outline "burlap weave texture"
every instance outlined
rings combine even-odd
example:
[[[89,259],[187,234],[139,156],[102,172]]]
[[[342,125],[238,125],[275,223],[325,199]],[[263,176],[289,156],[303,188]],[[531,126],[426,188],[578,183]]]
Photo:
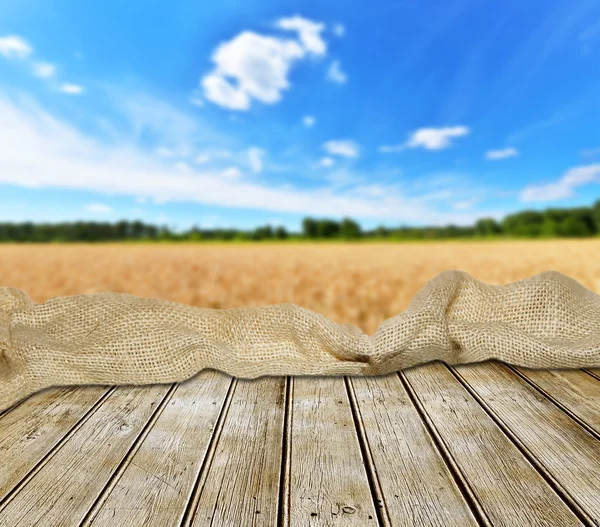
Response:
[[[405,311],[383,322],[372,336],[350,324],[337,324],[320,314],[290,303],[256,308],[211,309],[111,292],[53,298],[37,305],[22,291],[8,287],[0,288],[0,412],[32,393],[51,386],[98,384],[104,385],[169,383],[183,381],[208,367],[242,378],[254,378],[267,375],[381,375],[437,359],[452,365],[496,359],[515,365],[534,368],[579,368],[600,366],[600,296],[565,275],[551,270],[507,285],[488,285],[461,271],[447,271],[430,280],[413,299]]]

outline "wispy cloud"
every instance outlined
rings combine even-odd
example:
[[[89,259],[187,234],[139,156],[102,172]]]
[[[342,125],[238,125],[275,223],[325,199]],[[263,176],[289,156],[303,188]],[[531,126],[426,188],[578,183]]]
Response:
[[[327,79],[335,83],[339,84],[343,84],[347,82],[348,78],[346,73],[342,71],[340,63],[338,60],[332,62],[327,72]]]
[[[378,149],[380,153],[394,153],[402,151],[406,149],[406,145],[404,144],[399,144],[397,145],[380,145]]]
[[[450,147],[452,143],[452,139],[467,136],[470,132],[469,128],[465,126],[452,126],[454,127],[431,128],[421,128],[412,133],[406,144],[407,148],[424,148],[428,150],[441,150]]]
[[[211,57],[215,65],[214,69],[200,80],[206,99],[218,105],[231,110],[249,110],[253,99],[266,104],[275,104],[281,100],[283,91],[290,87],[288,76],[290,69],[295,62],[305,58],[307,54],[319,56],[326,54],[326,44],[320,35],[326,25],[299,17],[279,19],[275,26],[280,29],[297,32],[298,40],[260,34],[252,31],[243,31],[232,39],[219,45]]]
[[[29,43],[24,39],[16,35],[8,35],[4,37],[0,37],[0,55],[1,55],[7,58],[16,58],[20,59],[27,58],[33,51],[33,49]]]
[[[335,36],[340,38],[346,35],[346,29],[344,25],[340,23],[336,23],[332,28],[332,30]]]
[[[424,217],[433,222],[471,223],[475,213],[454,212],[449,213],[433,210],[429,203],[420,196],[405,196],[399,190],[386,188],[383,193],[377,190],[359,193],[355,187],[363,185],[351,173],[346,176],[346,190],[332,190],[328,187],[301,189],[274,184],[259,184],[246,180],[235,165],[223,170],[196,170],[186,165],[186,170],[169,167],[154,155],[134,147],[126,141],[114,147],[101,144],[52,116],[31,99],[24,98],[10,99],[0,94],[0,145],[0,183],[26,187],[82,190],[107,195],[122,195],[151,200],[158,203],[175,202],[199,203],[236,208],[319,215],[351,216],[357,218],[373,218],[420,222]]]
[[[105,204],[97,203],[91,203],[93,204],[89,204],[85,207],[87,211],[97,213],[109,213],[113,211],[112,207],[109,206]]]
[[[325,142],[322,146],[325,151],[331,155],[334,155],[349,158],[354,158],[358,157],[359,153],[359,146],[356,142],[349,140],[332,140]]]
[[[70,95],[79,95],[83,93],[85,91],[83,87],[77,84],[65,83],[60,86],[59,90],[64,93]]]
[[[255,147],[251,147],[248,151],[248,157],[251,170],[255,173],[259,173],[263,170],[264,166],[263,161],[263,156],[267,153],[263,149]]]
[[[464,200],[453,203],[452,207],[456,210],[467,210],[472,208],[478,201],[477,199],[471,199],[469,200]]]
[[[591,164],[593,165],[580,166],[569,169],[558,181],[543,185],[530,185],[524,188],[520,194],[520,200],[525,202],[540,201],[553,201],[568,198],[574,196],[574,189],[587,184],[600,182],[600,164]]]
[[[309,128],[315,125],[316,121],[315,117],[314,117],[310,115],[307,115],[302,118],[302,123],[308,128]]]
[[[334,159],[330,157],[324,157],[320,159],[319,164],[321,167],[328,168],[334,165],[335,163]]]
[[[37,77],[46,79],[51,77],[55,75],[56,71],[56,66],[48,62],[35,62],[32,67],[33,74]]]
[[[508,148],[494,150],[490,150],[485,153],[485,158],[489,160],[499,160],[517,156],[519,152],[515,148],[511,147],[506,147]]]

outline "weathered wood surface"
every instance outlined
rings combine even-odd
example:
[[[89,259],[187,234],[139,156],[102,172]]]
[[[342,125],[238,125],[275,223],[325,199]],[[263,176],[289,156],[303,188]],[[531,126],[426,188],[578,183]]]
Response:
[[[308,377],[237,380],[219,372],[205,371],[183,384],[140,387],[99,387],[55,388],[36,394],[0,416],[0,526],[233,526],[337,526],[600,525],[600,370],[528,370],[494,362],[454,367],[437,362],[382,377]]]

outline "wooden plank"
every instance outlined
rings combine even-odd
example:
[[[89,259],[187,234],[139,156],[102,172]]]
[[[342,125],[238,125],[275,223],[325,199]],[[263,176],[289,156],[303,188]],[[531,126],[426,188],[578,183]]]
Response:
[[[513,367],[516,371],[543,392],[565,411],[600,436],[600,381],[581,370],[537,370]]]
[[[582,525],[581,521],[489,416],[473,397],[455,378],[445,365],[439,362],[433,362],[417,368],[412,368],[400,373],[435,433],[441,446],[453,460],[489,523],[495,526],[536,525]],[[486,399],[495,399],[500,391],[506,390],[518,383],[514,378],[508,378],[487,391]],[[519,413],[518,400],[513,411]]]
[[[120,477],[109,485],[109,494],[100,498],[82,525],[106,526],[123,525],[130,527],[146,525],[177,525],[181,522],[194,485],[206,455],[215,426],[232,381],[232,377],[210,370],[202,372],[194,378],[179,385],[165,408],[141,445],[122,470]]]
[[[276,525],[278,520],[278,501],[282,450],[286,381],[284,377],[265,377],[254,380],[239,379],[212,459],[206,475],[199,484],[193,497],[189,522],[196,526],[226,526]]]
[[[457,367],[455,371],[488,410],[503,426],[506,432],[529,455],[540,470],[544,471],[570,504],[585,518],[600,523],[600,478],[597,473],[600,466],[600,442],[541,394],[516,375],[507,367],[496,361],[485,364],[475,364],[468,367]]]
[[[450,527],[474,525],[478,523],[446,463],[440,454],[397,374],[380,377],[352,378],[351,383],[355,393],[362,422],[376,471],[391,525],[422,526],[437,525]]]
[[[164,397],[171,388],[167,385],[136,387],[127,386],[118,388],[63,445],[61,449],[43,466],[0,512],[0,525],[10,526],[39,524],[45,527],[79,524],[111,476],[134,443],[152,416],[168,400]]]
[[[82,388],[56,388],[44,390],[27,399],[0,418],[0,492],[0,506],[15,487],[39,464],[48,461],[65,437],[109,390],[108,387],[91,386]]]
[[[344,380],[340,377],[324,377],[308,378],[296,377],[293,383],[292,424],[291,435],[290,480],[284,484],[289,495],[289,526],[365,526],[378,524],[376,510],[362,456]]]

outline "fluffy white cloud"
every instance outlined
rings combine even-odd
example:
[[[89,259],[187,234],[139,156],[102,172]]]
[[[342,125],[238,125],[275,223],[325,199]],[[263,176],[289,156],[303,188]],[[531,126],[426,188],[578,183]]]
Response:
[[[340,23],[338,23],[334,25],[332,29],[335,36],[339,37],[343,37],[345,34],[346,30],[344,25]]]
[[[55,65],[47,62],[35,62],[32,67],[33,74],[37,77],[42,78],[48,78],[52,77],[55,73],[56,69]]]
[[[339,61],[333,61],[330,66],[327,73],[327,78],[331,81],[340,84],[344,84],[349,79],[346,73],[342,71]]]
[[[485,153],[485,158],[489,160],[499,160],[508,158],[513,157],[518,155],[518,151],[512,147],[507,147],[509,148],[494,150],[490,150]]]
[[[98,203],[93,203],[86,206],[86,210],[90,212],[101,213],[108,213],[112,212],[113,209],[109,206],[104,204]]]
[[[263,157],[266,152],[262,149],[255,147],[251,147],[248,151],[248,156],[251,169],[254,173],[260,173],[263,169]]]
[[[574,188],[587,184],[595,182],[600,184],[600,164],[595,164],[583,166],[575,167],[567,171],[560,180],[544,185],[530,185],[526,187],[521,191],[520,196],[521,201],[527,202],[536,201],[551,201],[568,198],[574,196]]]
[[[305,126],[309,128],[313,126],[316,122],[316,120],[313,116],[309,115],[307,115],[302,118],[302,122],[304,125]]]
[[[326,53],[326,46],[320,35],[324,25],[299,17],[278,20],[277,28],[297,31],[299,40],[263,35],[250,31],[244,31],[230,40],[219,45],[211,57],[216,68],[200,80],[205,98],[218,105],[233,110],[249,110],[253,98],[268,105],[281,101],[282,92],[290,87],[288,77],[289,71],[293,63],[304,58],[307,54],[322,55]]]
[[[322,145],[323,149],[330,154],[349,158],[354,158],[358,157],[359,153],[359,148],[358,144],[353,141],[349,140],[331,140],[326,142]]]
[[[441,150],[451,146],[451,139],[461,137],[468,135],[470,131],[468,127],[464,126],[453,126],[455,127],[431,128],[421,128],[412,133],[406,144],[407,147],[412,148],[422,147],[428,150]]]
[[[60,85],[60,91],[66,94],[73,95],[79,95],[83,93],[85,89],[81,86],[76,84],[67,83]]]
[[[277,21],[276,27],[290,31],[297,31],[299,39],[305,49],[310,52],[318,55],[322,55],[326,54],[327,48],[326,42],[321,38],[321,33],[325,28],[325,24],[314,22],[299,16],[295,16],[288,18],[284,18]]]
[[[0,37],[0,55],[9,58],[27,58],[33,51],[33,49],[27,41],[20,37],[15,35],[8,35],[4,37]]]
[[[333,159],[330,157],[324,157],[320,159],[319,164],[319,165],[323,167],[328,168],[334,165],[335,163],[334,159]]]

